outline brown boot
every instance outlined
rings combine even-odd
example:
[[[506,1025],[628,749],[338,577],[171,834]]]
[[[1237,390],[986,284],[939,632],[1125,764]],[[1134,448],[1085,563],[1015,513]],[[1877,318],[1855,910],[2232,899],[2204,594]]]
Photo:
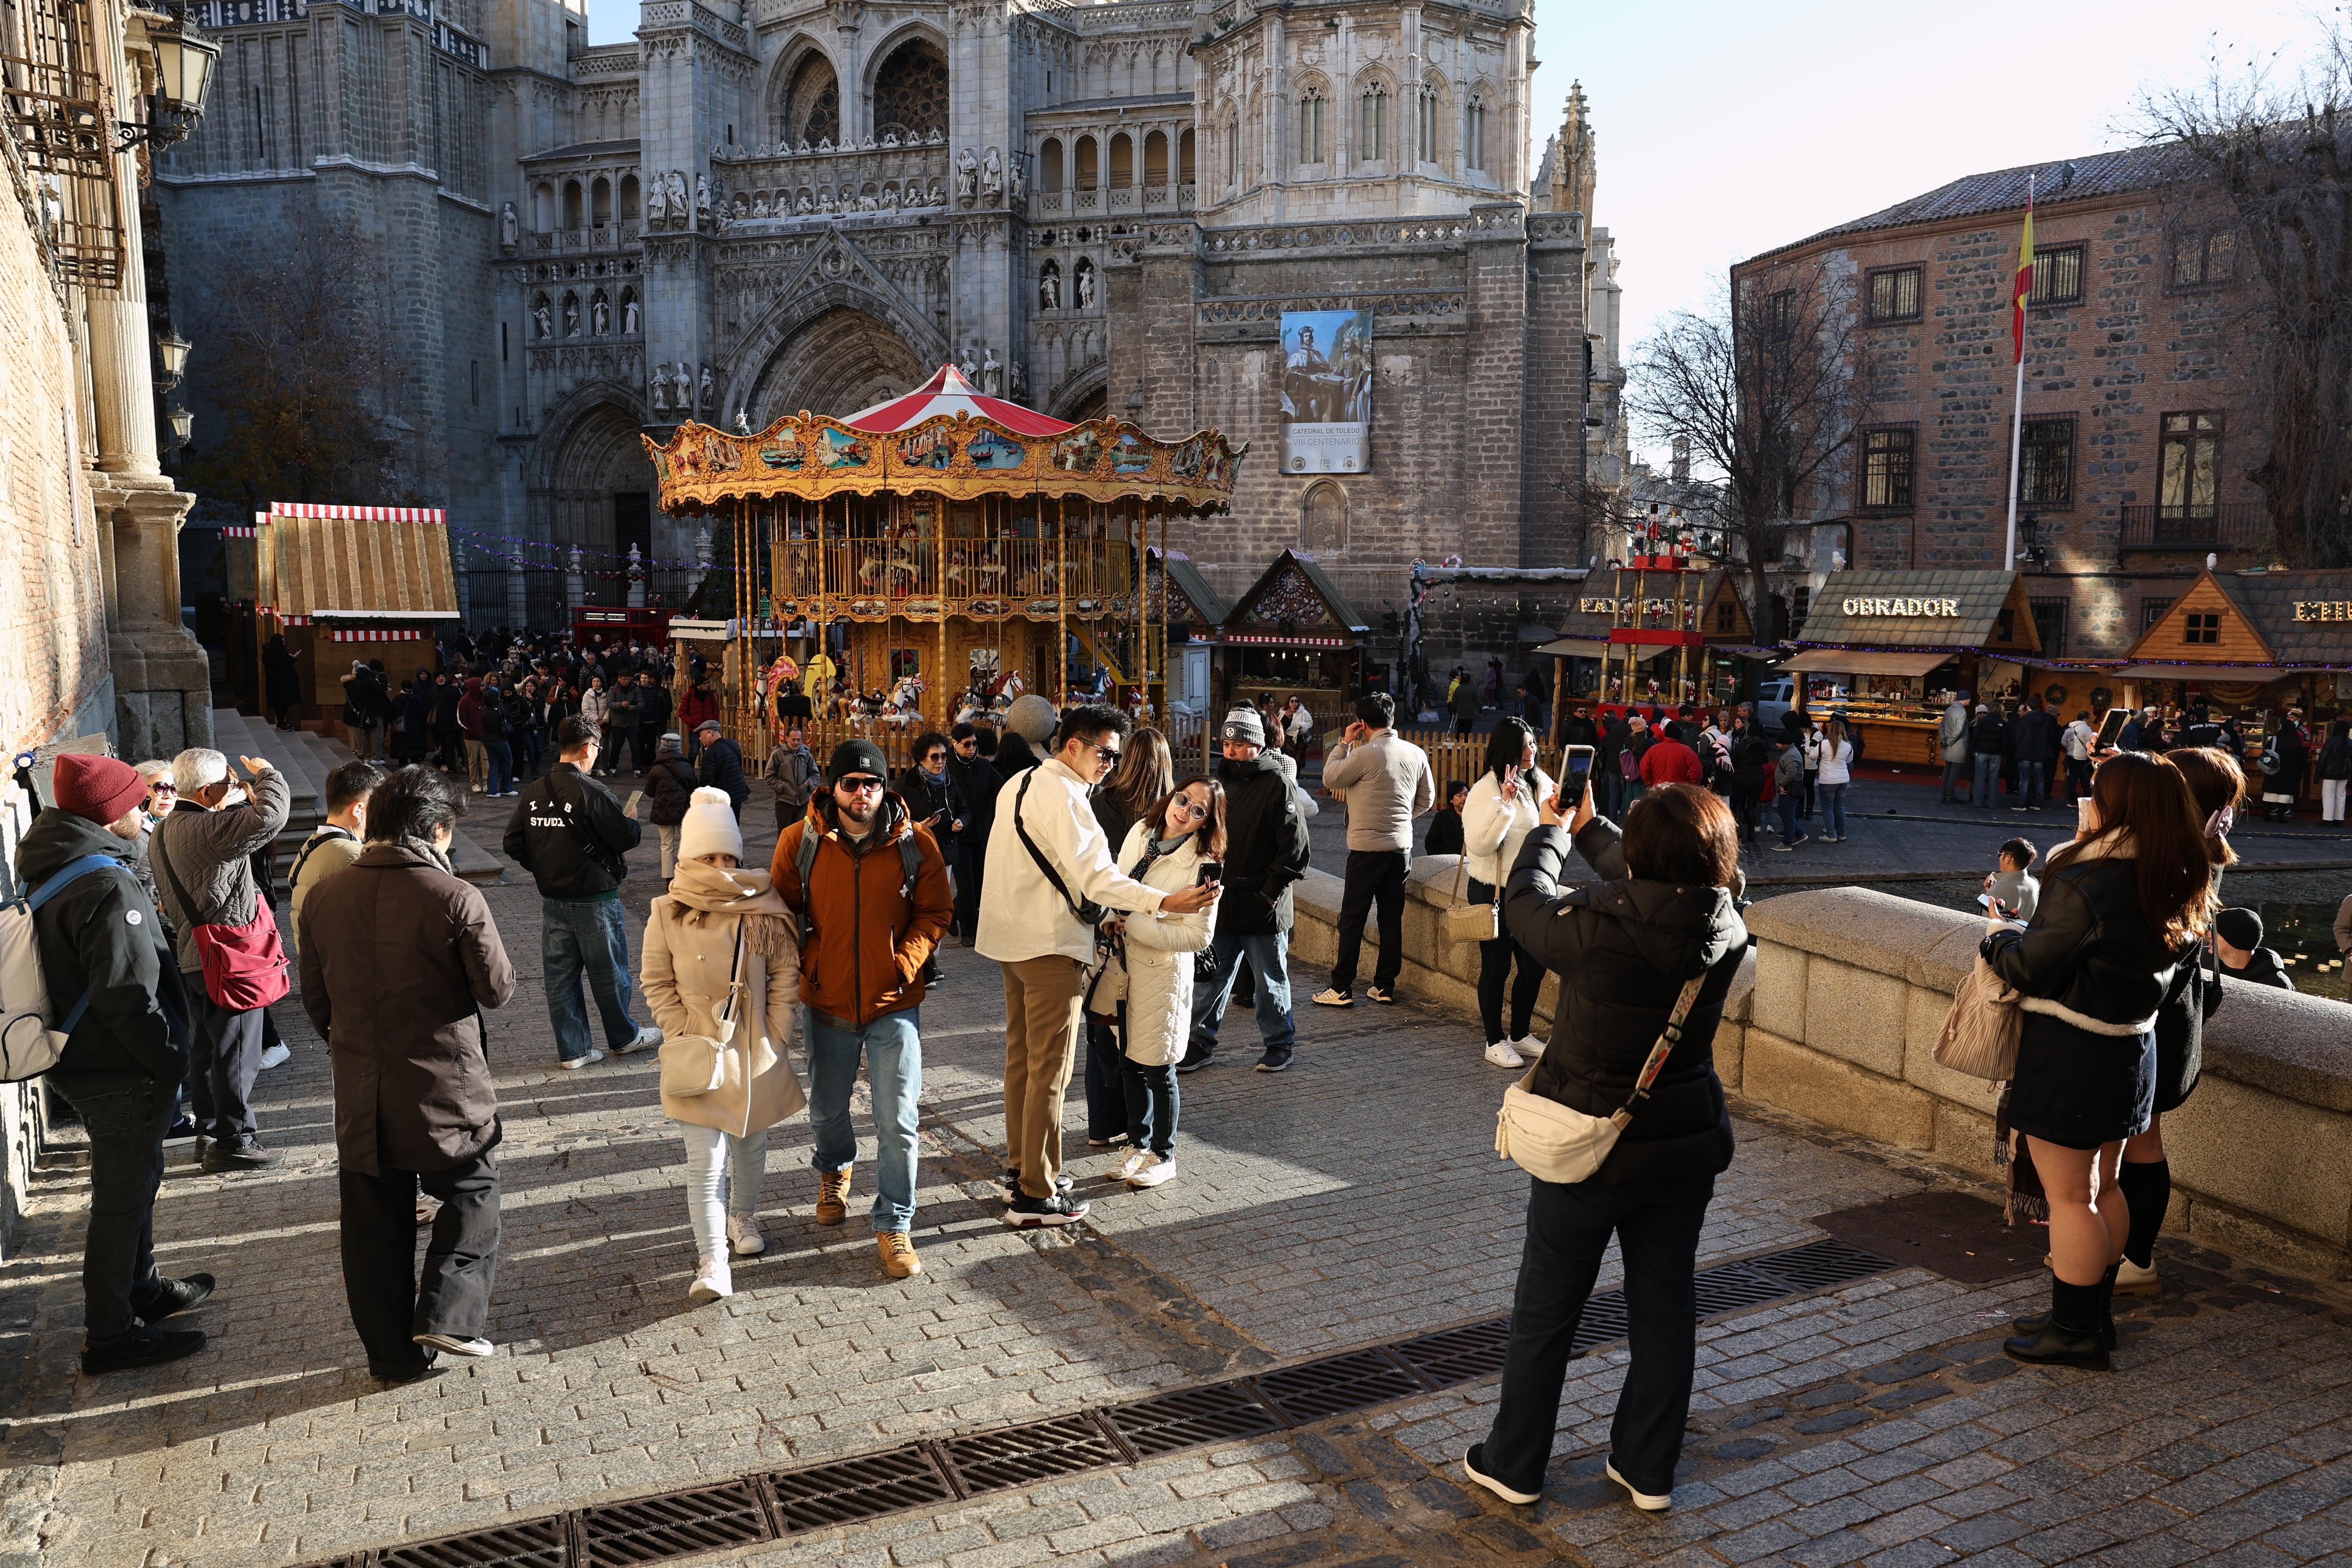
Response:
[[[838,1173],[819,1173],[820,1188],[814,1216],[820,1225],[837,1226],[845,1221],[852,1181],[852,1169],[845,1168]]]
[[[894,1279],[903,1279],[920,1274],[923,1270],[908,1232],[901,1230],[887,1230],[877,1233],[877,1253],[885,1273]]]

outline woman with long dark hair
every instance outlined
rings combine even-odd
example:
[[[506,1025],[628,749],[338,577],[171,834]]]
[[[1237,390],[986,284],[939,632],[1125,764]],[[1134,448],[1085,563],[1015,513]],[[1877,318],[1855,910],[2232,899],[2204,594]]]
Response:
[[[1528,834],[1538,826],[1542,804],[1557,786],[1538,766],[1534,731],[1522,720],[1508,716],[1499,721],[1490,735],[1486,769],[1472,788],[1463,810],[1467,898],[1474,903],[1493,902]],[[1482,942],[1478,998],[1486,1037],[1486,1061],[1508,1068],[1524,1068],[1527,1057],[1541,1055],[1543,1045],[1532,1037],[1532,1016],[1546,971],[1501,925],[1495,938]],[[1503,1000],[1507,988],[1510,1001],[1507,1033]]]
[[[1162,732],[1148,725],[1131,731],[1110,778],[1096,789],[1088,801],[1116,858],[1119,856],[1136,823],[1147,821],[1176,785],[1171,750]],[[1086,1020],[1087,1051],[1085,1073],[1089,1146],[1099,1150],[1114,1147],[1125,1139],[1129,1122],[1129,1094],[1124,1086],[1121,1048],[1116,1031],[1090,1014]]]
[[[2002,1120],[2020,1133],[2048,1207],[2053,1295],[2048,1315],[2025,1322],[2003,1348],[2017,1360],[2106,1369],[2113,1339],[2109,1305],[2130,1227],[2129,1206],[2117,1180],[2125,1143],[2151,1126],[2158,1083],[2157,1017],[2183,962],[2191,962],[2214,906],[2205,827],[2181,770],[2162,757],[2123,752],[2107,759],[2095,774],[2090,806],[2076,838],[2051,856],[2032,923],[2023,928],[1992,919],[1979,951],[1996,974],[2022,995],[2023,1023],[2015,1073],[2005,1098]]]
[[[1561,979],[1552,1044],[1522,1085],[1530,1092],[1595,1118],[1632,1106],[1631,1119],[1596,1171],[1581,1182],[1551,1182],[1531,1175],[1524,1245],[1499,1398],[1490,1433],[1465,1457],[1468,1477],[1514,1504],[1536,1501],[1559,1421],[1560,1395],[1580,1316],[1612,1236],[1623,1260],[1631,1364],[1618,1398],[1605,1473],[1644,1511],[1668,1508],[1688,1413],[1696,1355],[1695,1255],[1717,1177],[1733,1160],[1734,1138],[1710,1046],[1749,938],[1738,911],[1739,844],[1731,810],[1698,785],[1673,782],[1652,788],[1627,811],[1623,830],[1594,814],[1589,788],[1564,830],[1561,802],[1549,800],[1510,872],[1505,915],[1513,935]],[[1638,1081],[1686,985],[1696,981],[1696,995],[1646,1095],[1635,1101]],[[1564,893],[1559,885],[1573,834],[1573,847],[1604,879]]]

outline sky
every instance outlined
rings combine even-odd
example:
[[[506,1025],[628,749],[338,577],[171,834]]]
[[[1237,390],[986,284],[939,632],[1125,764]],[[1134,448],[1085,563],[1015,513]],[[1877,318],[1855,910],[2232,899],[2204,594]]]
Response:
[[[1571,80],[1582,81],[1601,155],[1594,221],[1616,240],[1628,355],[1664,314],[1704,308],[1731,262],[1923,193],[1964,174],[2127,146],[2141,90],[2198,82],[2216,50],[2228,61],[2308,47],[2318,0],[2234,0],[2225,7],[2179,0],[2042,0],[2032,5],[1927,6],[1894,0],[1681,0],[1633,5],[1537,0],[1531,160],[1559,126]],[[635,29],[637,0],[588,0],[591,42],[622,42]]]

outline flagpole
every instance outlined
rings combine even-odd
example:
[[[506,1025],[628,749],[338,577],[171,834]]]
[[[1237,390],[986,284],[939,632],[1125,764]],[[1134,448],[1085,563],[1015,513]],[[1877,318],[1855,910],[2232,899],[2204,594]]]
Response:
[[[2004,571],[2016,570],[2016,550],[2021,480],[2022,405],[2024,384],[2022,319],[2026,301],[2021,298],[2012,306],[2020,314],[2020,335],[2016,352],[2016,373],[2013,407]],[[2034,174],[2029,171],[2029,196],[2025,230],[2030,238],[2034,189]],[[2032,258],[2028,255],[2021,270],[2031,268]]]

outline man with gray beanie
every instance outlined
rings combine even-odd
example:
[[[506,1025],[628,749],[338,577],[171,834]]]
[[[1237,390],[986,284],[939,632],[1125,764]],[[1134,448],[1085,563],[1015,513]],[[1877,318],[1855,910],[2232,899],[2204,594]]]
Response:
[[[1220,726],[1224,757],[1215,773],[1226,794],[1227,843],[1223,877],[1224,896],[1218,901],[1213,942],[1204,963],[1196,962],[1191,1043],[1178,1071],[1191,1073],[1210,1065],[1240,961],[1246,955],[1254,971],[1255,1007],[1264,1047],[1258,1070],[1277,1073],[1290,1066],[1295,1037],[1287,969],[1286,938],[1293,922],[1292,886],[1308,868],[1310,847],[1307,829],[1280,753],[1267,751],[1265,731],[1255,710],[1234,709]]]

